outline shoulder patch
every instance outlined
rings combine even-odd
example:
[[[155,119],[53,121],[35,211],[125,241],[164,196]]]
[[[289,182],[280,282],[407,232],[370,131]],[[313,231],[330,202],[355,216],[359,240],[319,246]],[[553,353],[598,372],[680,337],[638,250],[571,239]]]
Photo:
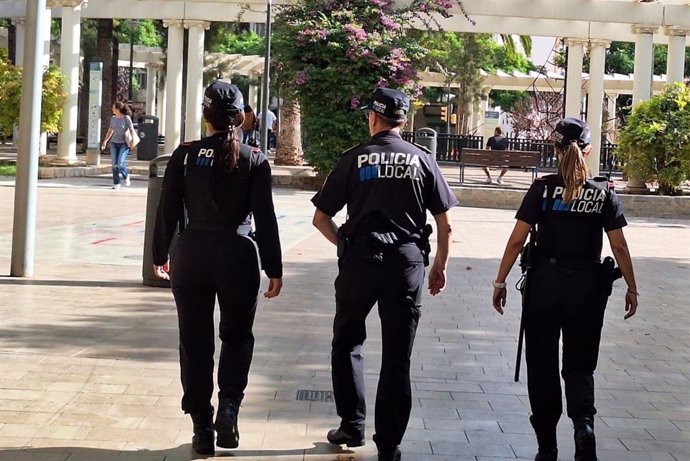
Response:
[[[415,146],[426,153],[430,155],[432,154],[431,150],[427,147],[417,143],[411,143]]]
[[[351,147],[343,152],[342,152],[341,156],[343,156],[356,149],[362,145],[364,143],[359,143]]]

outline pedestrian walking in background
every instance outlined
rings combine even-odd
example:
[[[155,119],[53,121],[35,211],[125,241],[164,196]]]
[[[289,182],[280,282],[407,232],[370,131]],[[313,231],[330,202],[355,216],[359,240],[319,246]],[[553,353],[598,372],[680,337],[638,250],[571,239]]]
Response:
[[[536,226],[536,243],[527,282],[523,315],[525,329],[528,396],[532,412],[530,420],[537,438],[538,452],[534,461],[556,461],[558,457],[556,429],[563,410],[559,370],[559,339],[562,333],[562,366],[560,371],[564,381],[568,416],[574,421],[575,461],[597,461],[594,429],[595,401],[593,376],[597,363],[605,309],[616,276],[612,259],[601,261],[602,235],[606,233],[614,256],[627,285],[624,302],[625,320],[637,313],[638,293],[631,259],[622,228],[627,225],[620,201],[614,190],[610,189],[606,178],[590,178],[584,159],[591,151],[589,127],[578,118],[565,118],[558,123],[553,136],[559,161],[558,173],[537,179],[528,190],[516,215],[517,222],[509,239],[494,282],[493,306],[501,315],[506,304],[506,279],[532,227]]]
[[[170,251],[170,280],[179,318],[181,379],[183,389],[182,410],[192,416],[194,434],[191,445],[198,454],[214,454],[214,429],[217,434],[216,446],[235,449],[239,443],[238,414],[247,383],[254,345],[253,326],[260,283],[260,268],[270,278],[265,298],[278,297],[282,286],[282,257],[271,187],[271,170],[266,156],[257,149],[240,143],[239,129],[244,119],[242,94],[236,86],[217,80],[204,91],[203,111],[208,137],[182,144],[174,151],[166,168],[154,233],[153,252],[154,272],[159,278],[168,279],[167,263],[170,244],[179,222],[187,218],[176,244]],[[217,296],[220,313],[219,335],[222,343],[218,368],[218,412],[214,423],[214,408],[211,402],[214,386],[214,308]],[[244,225],[250,212],[255,217],[255,242],[248,234],[249,226]]]
[[[398,90],[380,88],[374,91],[366,111],[371,139],[343,153],[322,187],[312,200],[316,208],[313,223],[328,240],[337,246],[339,272],[335,284],[336,305],[332,341],[332,379],[337,412],[341,419],[339,427],[327,433],[328,442],[353,447],[364,445],[366,408],[365,403],[363,345],[366,339],[365,322],[372,307],[377,302],[382,330],[382,362],[376,398],[375,435],[379,461],[396,461],[401,459],[400,445],[408,424],[411,407],[410,358],[420,314],[425,267],[428,263],[430,226],[426,222],[428,210],[435,217],[438,233],[438,246],[429,277],[429,290],[433,296],[444,290],[451,237],[448,210],[458,203],[430,152],[403,140],[400,133],[406,122],[410,99]],[[346,205],[348,216],[347,222],[337,229],[332,217]]]
[[[254,137],[255,131],[258,126],[258,122],[255,114],[251,106],[247,104],[244,109],[245,118],[241,126],[242,132],[242,143],[248,144],[250,140],[255,140]]]
[[[120,177],[125,180],[125,186],[129,187],[131,182],[126,165],[126,159],[130,151],[130,147],[127,142],[127,134],[133,139],[138,135],[136,135],[128,106],[122,102],[118,101],[113,104],[112,109],[113,115],[111,118],[109,126],[101,145],[101,149],[104,150],[110,140],[110,150],[112,166],[113,189],[121,188]]]

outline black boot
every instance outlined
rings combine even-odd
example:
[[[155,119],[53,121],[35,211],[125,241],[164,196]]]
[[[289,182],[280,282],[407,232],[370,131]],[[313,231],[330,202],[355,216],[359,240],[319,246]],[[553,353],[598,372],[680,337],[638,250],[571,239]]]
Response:
[[[549,422],[541,421],[532,414],[530,421],[535,431],[539,448],[536,456],[535,457],[535,461],[557,461],[558,452],[557,447],[557,439],[556,430],[557,422]]]
[[[575,455],[575,461],[597,461],[595,436],[593,427],[594,422],[592,417],[581,417],[573,419],[574,427]]]
[[[217,433],[217,446],[225,448],[237,448],[239,444],[238,417],[239,406],[226,400],[221,400],[215,422],[215,429]]]
[[[213,408],[210,411],[191,415],[193,423],[193,432],[192,447],[197,454],[204,455],[212,455],[215,453],[213,420]]]
[[[539,450],[539,451],[536,456],[535,455],[534,461],[557,461],[558,459],[558,449],[554,449],[549,451],[545,451]]]

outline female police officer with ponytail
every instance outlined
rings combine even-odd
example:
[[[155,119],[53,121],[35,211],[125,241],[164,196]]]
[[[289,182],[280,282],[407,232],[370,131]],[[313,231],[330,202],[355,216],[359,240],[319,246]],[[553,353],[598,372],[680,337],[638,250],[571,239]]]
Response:
[[[604,177],[591,179],[584,160],[591,150],[589,128],[582,120],[567,117],[558,123],[553,136],[559,161],[558,174],[538,178],[529,189],[516,215],[517,221],[508,242],[494,283],[493,306],[501,315],[506,302],[506,279],[533,225],[537,228],[536,253],[530,275],[523,315],[525,330],[529,398],[532,412],[531,421],[540,447],[534,461],[557,461],[556,427],[562,412],[562,403],[559,373],[559,337],[562,331],[563,354],[561,374],[564,380],[568,416],[574,421],[575,461],[593,461],[597,459],[593,424],[595,415],[593,374],[596,367],[605,309],[613,280],[612,267],[601,264],[602,230],[606,233],[613,253],[628,287],[625,297],[625,320],[636,313],[638,296],[632,263],[622,229],[626,224],[620,201]]]
[[[170,279],[179,317],[181,378],[183,389],[182,410],[192,416],[194,432],[192,446],[198,454],[214,454],[214,428],[217,433],[217,446],[236,449],[239,439],[237,416],[247,382],[254,342],[252,330],[260,284],[259,271],[261,267],[269,278],[268,290],[263,295],[268,298],[278,296],[282,286],[282,264],[278,228],[272,199],[270,166],[265,155],[256,149],[240,143],[237,130],[244,118],[242,95],[236,86],[217,80],[204,91],[203,111],[208,137],[182,144],[174,151],[166,169],[154,234],[153,252],[154,272],[161,278],[167,278],[168,249],[179,222],[187,221],[177,243],[171,250]],[[214,426],[212,405],[214,356],[214,310],[216,295],[220,309],[219,335],[222,342],[218,371],[219,407]],[[244,224],[250,212],[254,215],[256,244],[246,233]]]

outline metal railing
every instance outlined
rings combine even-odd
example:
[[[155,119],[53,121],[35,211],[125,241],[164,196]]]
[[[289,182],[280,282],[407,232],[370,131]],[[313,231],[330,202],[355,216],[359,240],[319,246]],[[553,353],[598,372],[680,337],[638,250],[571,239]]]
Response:
[[[471,148],[480,149],[484,148],[484,140],[483,136],[461,135],[451,135],[440,132],[437,136],[437,148],[436,161],[444,161],[459,162],[461,148]],[[508,138],[508,150],[527,151],[540,151],[540,161],[539,168],[556,169],[559,165],[553,141],[544,139],[534,139]],[[608,172],[611,159],[613,159],[613,166],[612,171],[621,172],[623,167],[623,161],[615,155],[617,145],[609,142],[602,142],[600,156],[600,169],[601,173]],[[402,138],[410,142],[415,142],[415,132],[402,132]]]

